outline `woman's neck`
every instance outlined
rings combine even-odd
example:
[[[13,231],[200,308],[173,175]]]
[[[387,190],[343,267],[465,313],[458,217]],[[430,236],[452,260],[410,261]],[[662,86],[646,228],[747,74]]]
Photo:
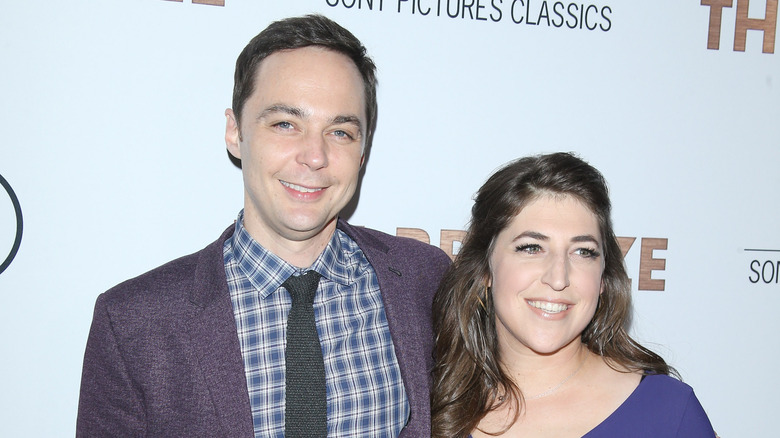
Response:
[[[594,355],[578,340],[551,354],[539,354],[532,352],[515,352],[507,357],[502,356],[502,363],[505,371],[514,381],[527,401],[544,397],[557,391],[569,381],[577,376],[586,365],[587,360]]]

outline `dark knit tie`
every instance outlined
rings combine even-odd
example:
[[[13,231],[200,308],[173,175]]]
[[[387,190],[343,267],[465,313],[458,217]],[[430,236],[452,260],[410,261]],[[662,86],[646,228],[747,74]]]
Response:
[[[327,437],[327,413],[325,375],[323,357],[314,317],[313,302],[320,276],[318,272],[310,270],[299,276],[291,276],[281,285],[288,290],[292,298],[292,304],[287,323],[286,379],[285,438],[314,437]]]

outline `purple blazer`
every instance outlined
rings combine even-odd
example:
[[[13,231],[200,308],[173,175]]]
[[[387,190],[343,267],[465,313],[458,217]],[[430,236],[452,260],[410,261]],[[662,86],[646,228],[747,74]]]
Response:
[[[253,437],[253,424],[243,364],[223,262],[223,243],[235,230],[231,225],[216,242],[198,252],[175,260],[138,277],[120,284],[98,297],[85,352],[77,420],[77,437]],[[431,316],[432,297],[450,260],[442,250],[414,240],[392,236],[374,230],[351,226],[341,219],[337,225],[359,245],[377,274],[395,350],[411,409],[409,422],[401,433],[401,437],[430,437],[430,397],[433,338]]]

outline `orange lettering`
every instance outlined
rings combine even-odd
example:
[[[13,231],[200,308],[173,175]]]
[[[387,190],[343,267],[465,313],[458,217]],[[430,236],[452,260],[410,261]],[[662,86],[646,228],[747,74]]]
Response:
[[[625,258],[626,255],[632,246],[636,239],[635,237],[617,237],[618,243],[620,247],[622,255]]]
[[[642,238],[640,261],[640,270],[638,288],[640,290],[648,290],[661,291],[665,290],[665,280],[661,279],[652,279],[652,271],[664,270],[666,265],[666,260],[653,257],[653,250],[667,250],[668,239],[664,238]]]
[[[732,7],[732,0],[701,0],[701,5],[710,6],[709,26],[707,48],[709,49],[718,50],[719,46],[722,20],[722,9],[725,7]]]
[[[454,252],[454,246],[453,242],[462,242],[467,232],[460,230],[441,230],[440,245],[441,249],[454,260],[456,254]]]
[[[396,235],[400,237],[406,237],[414,239],[422,242],[430,245],[430,239],[428,233],[421,229],[417,228],[407,228],[397,227]]]
[[[758,30],[763,31],[763,42],[762,53],[774,53],[774,48],[777,22],[778,4],[778,0],[766,0],[765,19],[758,19],[748,18],[749,0],[738,0],[734,46],[734,51],[745,51],[747,30]]]

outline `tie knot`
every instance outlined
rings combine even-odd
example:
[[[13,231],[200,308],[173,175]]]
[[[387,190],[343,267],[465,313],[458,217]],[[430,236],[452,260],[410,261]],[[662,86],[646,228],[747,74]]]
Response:
[[[291,294],[293,305],[300,304],[305,304],[312,305],[319,281],[320,277],[321,277],[319,273],[313,270],[310,270],[298,276],[290,276],[282,285]]]

